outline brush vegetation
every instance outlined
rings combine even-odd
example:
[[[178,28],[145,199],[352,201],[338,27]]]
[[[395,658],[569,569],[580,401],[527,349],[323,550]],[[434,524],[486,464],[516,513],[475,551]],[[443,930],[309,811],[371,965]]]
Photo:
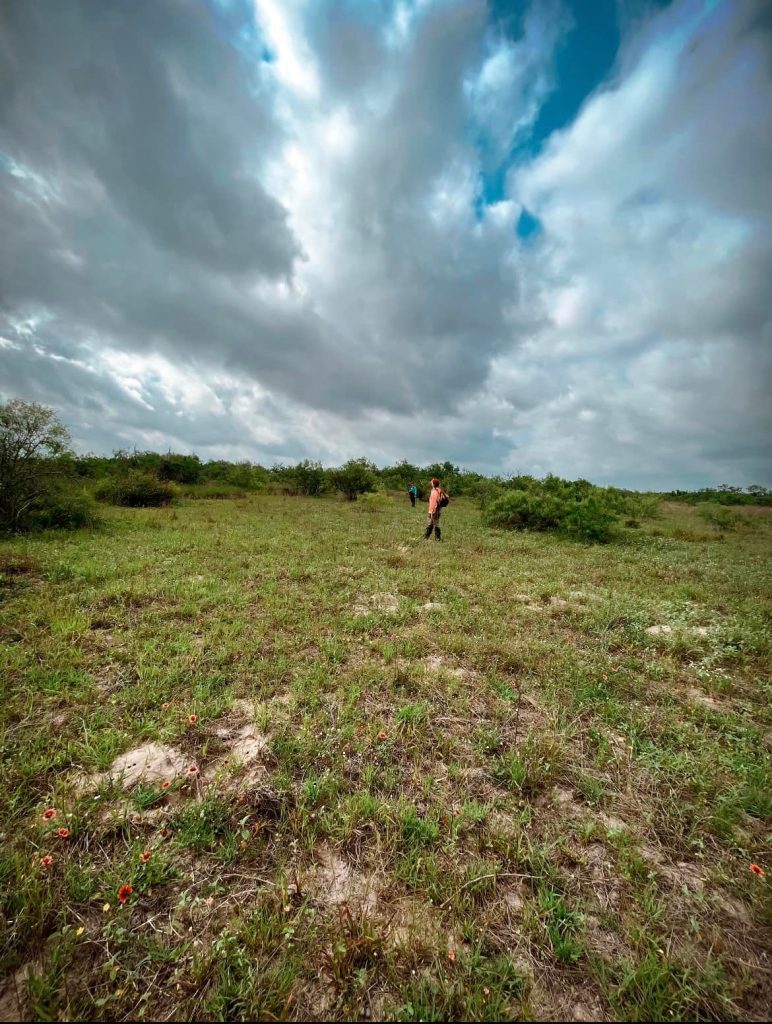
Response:
[[[599,499],[591,484],[519,479],[457,494],[443,514],[443,543],[422,541],[425,513],[383,484],[383,471],[361,465],[374,489],[349,502],[335,492],[282,493],[289,471],[264,471],[260,482],[196,473],[170,456],[164,473],[139,462],[72,476],[73,487],[139,472],[176,489],[173,504],[149,508],[102,503],[98,529],[15,531],[0,542],[0,834],[0,1008],[5,1019],[758,1020],[769,1016],[772,931],[770,601],[771,517],[762,505],[732,507],[732,528],[690,504],[608,491],[605,499],[615,516],[613,544],[579,543],[569,529],[507,529],[483,524],[480,510],[552,499],[570,508]],[[328,474],[312,464],[303,467],[310,487]]]

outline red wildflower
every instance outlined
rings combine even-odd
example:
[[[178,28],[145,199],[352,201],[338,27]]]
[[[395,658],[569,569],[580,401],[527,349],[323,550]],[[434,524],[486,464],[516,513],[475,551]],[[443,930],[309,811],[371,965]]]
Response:
[[[190,764],[187,769],[187,774],[193,776],[197,775],[199,770],[195,764]]]
[[[55,833],[57,837],[65,839],[69,837],[71,833],[69,829],[65,827],[62,827],[57,829]]]
[[[386,731],[382,730],[378,733],[378,735],[377,739],[382,741],[386,739],[387,735]]]
[[[125,904],[133,892],[133,886],[130,884],[122,884],[117,891],[117,899],[121,904]]]
[[[42,816],[43,820],[47,821],[52,820],[57,816],[57,811],[54,807],[50,807],[43,812]]]
[[[145,850],[139,856],[139,861],[144,864],[148,862],[151,858],[152,854],[152,850]]]
[[[760,877],[764,877],[765,873],[764,869],[759,865],[755,863],[751,863],[750,868],[751,872]]]
[[[169,788],[171,784],[169,780],[164,780],[161,785],[161,788],[165,790]]]
[[[45,855],[40,858],[40,863],[42,867],[46,869],[50,867],[53,863],[53,857],[50,855]]]
[[[198,719],[196,714],[190,714],[189,717],[189,721],[192,725],[196,723]]]

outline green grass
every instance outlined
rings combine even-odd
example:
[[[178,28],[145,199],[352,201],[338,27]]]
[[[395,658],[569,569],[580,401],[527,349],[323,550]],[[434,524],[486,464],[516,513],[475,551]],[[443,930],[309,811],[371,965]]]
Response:
[[[443,517],[443,543],[422,541],[422,511],[381,495],[362,503],[256,495],[228,500],[188,500],[161,510],[107,509],[101,530],[13,539],[0,545],[0,901],[0,963],[9,1007],[45,1019],[566,1019],[576,1010],[617,1019],[758,1019],[769,1010],[772,903],[769,880],[750,872],[751,862],[771,869],[770,519],[739,510],[731,531],[704,520],[694,508],[672,504],[610,545],[589,547],[552,536],[489,531],[472,503],[456,500]],[[144,742],[165,744],[196,776],[144,780],[128,791],[97,775]],[[129,882],[134,890],[122,907],[116,891]]]

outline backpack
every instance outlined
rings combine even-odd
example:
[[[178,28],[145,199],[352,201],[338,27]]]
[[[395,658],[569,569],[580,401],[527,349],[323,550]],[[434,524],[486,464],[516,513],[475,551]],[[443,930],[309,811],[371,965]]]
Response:
[[[439,501],[439,508],[446,508],[449,504],[449,496],[443,491],[441,497]]]

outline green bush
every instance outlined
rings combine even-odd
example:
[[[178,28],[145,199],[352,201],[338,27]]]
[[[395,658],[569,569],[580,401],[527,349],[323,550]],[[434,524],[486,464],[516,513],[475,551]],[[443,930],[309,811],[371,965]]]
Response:
[[[376,482],[375,472],[376,467],[365,458],[349,460],[342,468],[333,471],[331,475],[333,486],[345,495],[346,499],[350,501],[356,500],[358,495],[375,490]]]
[[[30,515],[30,527],[35,530],[50,529],[76,529],[97,526],[100,521],[93,498],[85,492],[64,492],[48,495]]]
[[[508,529],[526,529],[541,531],[557,529],[560,523],[559,509],[561,504],[554,496],[544,493],[520,490],[510,490],[492,502],[485,511],[484,518],[488,525]]]
[[[95,496],[98,500],[121,506],[134,507],[157,507],[169,504],[178,492],[172,483],[160,480],[151,474],[133,470],[122,476],[102,481],[95,490]]]
[[[534,489],[508,491],[492,502],[484,512],[484,521],[491,526],[508,529],[543,531],[556,531],[566,536],[590,542],[605,543],[612,539],[617,516],[613,503],[601,489],[592,489],[588,494],[584,488],[577,489],[573,495],[566,493],[561,494],[557,487],[551,486],[549,491]]]
[[[53,411],[37,403],[14,399],[0,405],[0,532],[24,531],[33,527],[35,515],[52,506],[60,497],[74,473],[71,457],[71,445],[70,436]]]
[[[158,478],[163,480],[187,484],[195,484],[200,481],[203,468],[197,455],[185,455],[169,452],[161,458],[158,470]]]
[[[616,515],[604,497],[592,494],[582,501],[575,503],[566,503],[561,511],[559,527],[562,533],[577,539],[598,543],[606,543],[612,538]]]
[[[321,464],[322,463],[306,460],[297,464],[293,470],[297,494],[309,496],[318,496],[326,490],[328,485],[328,476]]]
[[[740,515],[724,505],[711,503],[702,503],[698,510],[698,514],[704,521],[714,526],[721,531],[733,530],[737,527],[741,520]]]
[[[481,479],[470,486],[467,493],[476,500],[480,509],[484,511],[496,500],[503,495],[505,491],[501,484],[493,480]]]

